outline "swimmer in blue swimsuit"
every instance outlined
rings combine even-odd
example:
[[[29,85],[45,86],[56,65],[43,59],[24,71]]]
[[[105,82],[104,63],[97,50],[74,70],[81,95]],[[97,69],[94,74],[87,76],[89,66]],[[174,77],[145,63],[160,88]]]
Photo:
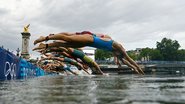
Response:
[[[60,47],[58,46],[65,47],[69,47],[78,48],[86,46],[89,46],[105,50],[110,51],[116,55],[122,62],[123,63],[130,67],[135,71],[138,73],[143,74],[145,73],[143,71],[134,60],[129,57],[125,50],[122,46],[121,44],[117,43],[117,42],[106,38],[96,37],[92,35],[73,35],[68,35],[60,33],[58,34],[56,34],[49,36],[44,37],[42,36],[36,40],[35,39],[34,44],[36,44],[44,41],[51,40],[61,40],[61,42],[55,42],[47,44],[45,44],[41,43],[38,47],[34,48],[33,50],[43,49],[49,47]],[[123,56],[125,57],[122,57]]]
[[[104,50],[111,51],[112,53],[113,49],[112,44],[113,44],[113,40],[110,40],[106,41],[99,38],[100,37],[93,36],[93,43],[87,46],[93,47]]]

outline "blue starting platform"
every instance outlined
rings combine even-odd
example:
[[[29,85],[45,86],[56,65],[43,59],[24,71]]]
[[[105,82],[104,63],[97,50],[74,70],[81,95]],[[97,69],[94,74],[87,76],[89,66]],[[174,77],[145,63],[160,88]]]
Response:
[[[13,79],[20,79],[34,77],[41,76],[43,76],[47,73],[45,71],[38,67],[32,64],[21,58],[16,56],[10,52],[2,48],[0,48],[0,80]]]

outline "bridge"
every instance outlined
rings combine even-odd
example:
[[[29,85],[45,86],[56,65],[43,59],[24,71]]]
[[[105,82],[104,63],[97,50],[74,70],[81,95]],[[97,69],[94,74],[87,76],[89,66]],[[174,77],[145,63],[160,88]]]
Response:
[[[170,74],[185,74],[185,61],[142,61],[144,62],[140,61],[137,61],[137,62],[141,68],[142,68],[145,73],[153,74],[154,73],[161,73],[165,74],[163,73]],[[130,73],[134,73],[130,68],[125,65],[121,65],[123,66],[118,68],[118,66],[113,63],[115,62],[100,61],[96,62],[99,64],[101,69],[103,70],[101,71],[108,72],[123,74]]]

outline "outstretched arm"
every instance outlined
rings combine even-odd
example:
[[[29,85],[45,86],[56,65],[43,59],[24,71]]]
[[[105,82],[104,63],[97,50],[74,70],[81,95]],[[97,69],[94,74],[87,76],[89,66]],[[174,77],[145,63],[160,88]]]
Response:
[[[99,74],[104,75],[104,74],[97,63],[93,61],[92,63],[95,68],[99,73]]]

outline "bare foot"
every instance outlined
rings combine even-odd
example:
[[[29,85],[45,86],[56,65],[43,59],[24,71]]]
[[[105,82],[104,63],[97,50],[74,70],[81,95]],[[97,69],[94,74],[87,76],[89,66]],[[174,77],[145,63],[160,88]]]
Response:
[[[39,38],[34,41],[34,45],[36,45],[38,43],[45,41],[45,37],[41,36]]]
[[[44,49],[46,48],[46,44],[40,43],[38,47],[34,47],[36,48],[32,49],[33,51],[37,50]]]

